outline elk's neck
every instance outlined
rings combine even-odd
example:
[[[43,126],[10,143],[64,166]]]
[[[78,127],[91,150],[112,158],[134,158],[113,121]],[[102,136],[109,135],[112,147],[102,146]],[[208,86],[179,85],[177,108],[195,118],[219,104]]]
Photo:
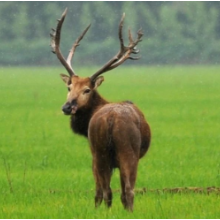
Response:
[[[75,133],[88,137],[88,127],[90,120],[92,116],[95,112],[96,111],[103,106],[108,103],[106,100],[101,97],[97,91],[94,91],[94,92],[88,104],[88,105],[83,108],[78,110],[75,114],[71,116],[71,123],[70,121],[71,128],[73,131]]]

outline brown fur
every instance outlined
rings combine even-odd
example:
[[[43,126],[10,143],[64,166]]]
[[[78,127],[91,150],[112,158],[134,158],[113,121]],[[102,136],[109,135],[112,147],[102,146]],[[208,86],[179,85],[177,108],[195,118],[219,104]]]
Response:
[[[74,132],[88,137],[93,158],[93,171],[96,187],[95,203],[96,207],[101,204],[102,200],[104,199],[106,205],[110,208],[112,201],[112,192],[110,186],[111,175],[114,168],[119,168],[120,172],[121,187],[122,191],[121,196],[121,200],[125,208],[131,211],[133,210],[134,189],[137,173],[138,162],[141,157],[143,157],[149,148],[151,135],[149,126],[140,110],[131,102],[129,101],[118,103],[109,103],[99,95],[96,89],[101,84],[104,79],[102,76],[98,77],[95,82],[91,82],[90,78],[82,78],[75,76],[69,77],[64,75],[60,75],[70,90],[67,98],[67,102],[64,106],[70,107],[74,111],[71,113],[71,127]],[[86,89],[91,91],[85,94]]]

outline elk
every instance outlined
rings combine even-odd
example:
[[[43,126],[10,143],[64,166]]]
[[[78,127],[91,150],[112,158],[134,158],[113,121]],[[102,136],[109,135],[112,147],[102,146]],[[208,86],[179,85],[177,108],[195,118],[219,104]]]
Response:
[[[63,56],[60,49],[61,29],[67,13],[67,7],[58,21],[56,29],[52,29],[51,38],[51,43],[52,51],[57,57],[68,72],[69,76],[61,74],[61,78],[65,83],[68,89],[67,101],[62,108],[63,113],[70,116],[70,124],[73,132],[85,136],[89,142],[92,155],[92,168],[96,186],[95,201],[95,208],[101,204],[103,199],[107,207],[110,207],[112,203],[112,192],[110,184],[112,173],[115,168],[119,168],[120,173],[121,191],[121,201],[125,209],[133,212],[134,189],[137,173],[139,159],[145,155],[149,147],[151,136],[150,128],[142,112],[130,101],[125,101],[117,103],[110,102],[101,97],[96,88],[101,85],[105,78],[100,75],[119,66],[127,59],[137,60],[140,57],[134,57],[130,54],[138,54],[139,50],[136,47],[141,40],[143,34],[141,29],[138,31],[136,41],[133,38],[129,28],[129,45],[125,47],[122,32],[122,28],[125,15],[124,13],[119,24],[119,35],[120,49],[118,53],[96,72],[89,77],[83,78],[78,76],[72,68],[71,61],[77,47],[91,25],[88,26],[74,43],[66,60]]]

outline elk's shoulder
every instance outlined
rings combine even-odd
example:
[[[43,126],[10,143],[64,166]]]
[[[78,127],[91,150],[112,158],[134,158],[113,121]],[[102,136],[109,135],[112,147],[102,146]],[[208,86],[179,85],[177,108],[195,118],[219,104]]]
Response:
[[[133,103],[129,101],[124,101],[126,102],[116,103],[109,103],[100,108],[98,111],[96,111],[92,118],[92,120],[98,120],[96,119],[106,120],[110,118],[114,119],[118,119],[126,121],[133,120],[139,120],[140,116],[139,112],[137,108]]]

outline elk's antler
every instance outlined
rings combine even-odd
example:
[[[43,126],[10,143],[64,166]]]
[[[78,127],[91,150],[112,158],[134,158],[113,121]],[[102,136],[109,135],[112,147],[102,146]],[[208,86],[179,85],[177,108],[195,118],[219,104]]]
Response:
[[[123,23],[125,15],[125,13],[123,13],[119,26],[119,35],[120,47],[120,51],[111,59],[100,69],[90,77],[91,81],[93,81],[101,74],[115,68],[121,64],[128,59],[137,60],[141,57],[132,57],[131,54],[138,54],[139,52],[139,51],[136,47],[139,42],[140,42],[143,35],[142,29],[138,30],[137,35],[138,35],[136,40],[133,40],[133,38],[130,30],[130,28],[128,33],[129,37],[129,45],[125,47],[122,34]]]
[[[77,39],[74,43],[71,49],[67,58],[67,59],[64,58],[60,50],[60,45],[61,31],[62,25],[65,19],[67,12],[67,8],[66,8],[62,15],[60,19],[58,19],[58,23],[56,29],[52,29],[52,33],[50,34],[51,38],[51,44],[52,52],[56,54],[58,59],[59,59],[62,64],[66,69],[70,76],[76,75],[76,74],[72,67],[71,62],[73,56],[75,51],[76,47],[79,46],[79,42],[81,41],[88,30],[90,28],[91,24],[89,25]]]

